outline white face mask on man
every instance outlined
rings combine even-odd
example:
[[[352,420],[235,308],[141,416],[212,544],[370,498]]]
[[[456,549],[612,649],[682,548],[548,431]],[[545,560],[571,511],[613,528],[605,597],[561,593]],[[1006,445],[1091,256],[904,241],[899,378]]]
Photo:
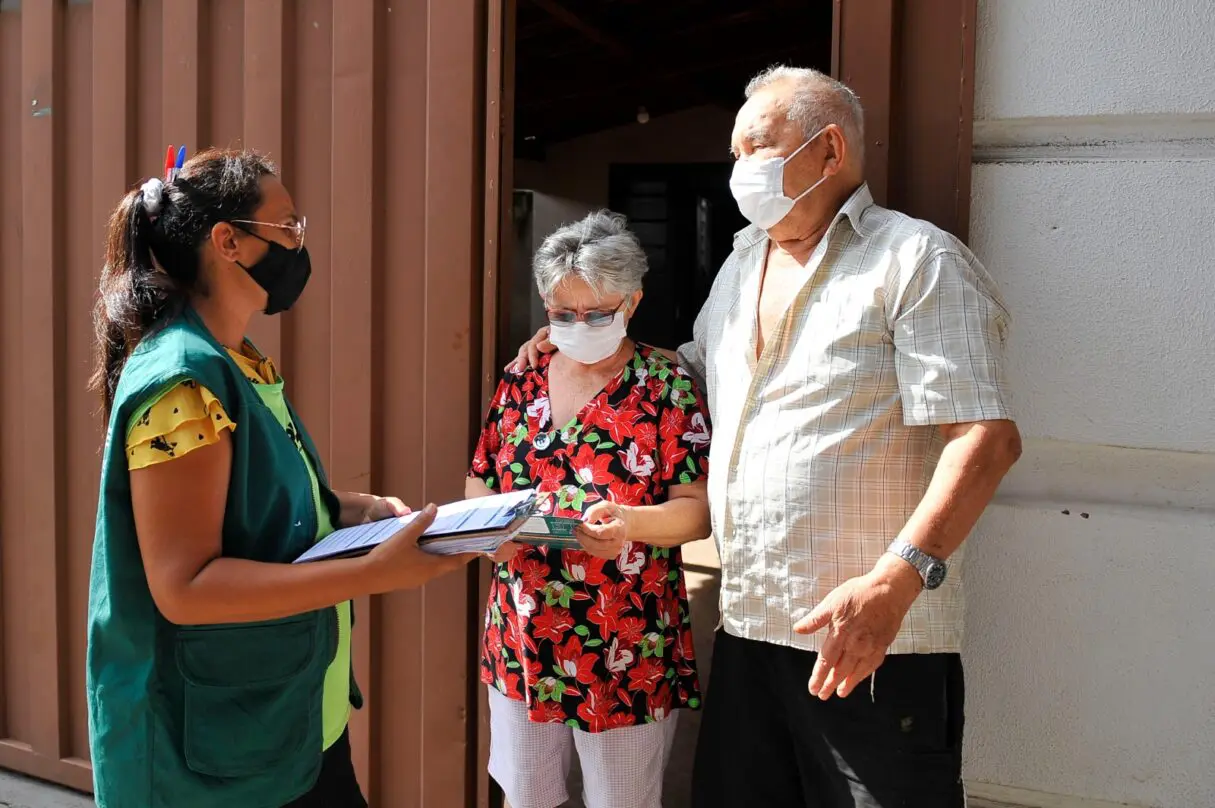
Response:
[[[736,161],[730,181],[730,187],[743,216],[761,229],[769,230],[785,218],[797,203],[825,181],[829,176],[824,176],[794,198],[787,197],[784,192],[784,166],[825,131],[825,126],[785,158],[776,157],[764,159],[743,158]]]
[[[549,339],[561,353],[580,363],[589,365],[598,363],[612,356],[618,350],[626,335],[626,320],[624,311],[617,311],[610,322],[606,325],[593,327],[584,322],[560,323],[550,323]]]

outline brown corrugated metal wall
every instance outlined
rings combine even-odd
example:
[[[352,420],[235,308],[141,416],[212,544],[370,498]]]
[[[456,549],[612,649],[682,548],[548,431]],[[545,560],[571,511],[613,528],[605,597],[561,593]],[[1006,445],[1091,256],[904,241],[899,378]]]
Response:
[[[2,0],[0,10],[0,539],[0,765],[82,788],[90,787],[84,686],[86,596],[99,466],[99,403],[85,390],[90,361],[90,318],[106,216],[126,188],[159,171],[166,145],[249,145],[272,155],[307,219],[314,274],[304,297],[289,315],[257,322],[252,337],[283,367],[290,393],[315,436],[336,488],[395,493],[411,503],[459,497],[481,394],[485,195],[485,104],[487,3],[462,0]],[[355,660],[370,703],[355,722],[354,740],[363,782],[378,806],[463,806],[471,791],[475,730],[471,656],[472,572],[359,606]]]

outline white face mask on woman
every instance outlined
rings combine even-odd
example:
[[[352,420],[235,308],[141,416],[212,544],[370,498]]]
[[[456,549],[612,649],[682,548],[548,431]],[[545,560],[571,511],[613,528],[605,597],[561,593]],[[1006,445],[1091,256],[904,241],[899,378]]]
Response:
[[[626,323],[624,311],[617,311],[610,322],[606,325],[594,327],[580,321],[569,323],[550,323],[549,339],[561,353],[582,364],[592,365],[611,357],[618,350],[626,335]]]
[[[767,231],[785,218],[797,203],[829,178],[824,176],[791,200],[784,192],[784,168],[786,163],[791,160],[825,131],[825,126],[785,158],[776,157],[764,159],[743,158],[736,161],[730,181],[730,187],[743,216],[757,226]]]

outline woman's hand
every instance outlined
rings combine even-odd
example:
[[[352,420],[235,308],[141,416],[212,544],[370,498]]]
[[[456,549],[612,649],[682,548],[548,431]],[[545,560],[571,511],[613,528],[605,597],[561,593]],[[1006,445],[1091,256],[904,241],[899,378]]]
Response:
[[[368,574],[372,577],[377,592],[384,592],[421,586],[430,580],[460,568],[477,556],[473,554],[449,556],[426,553],[419,548],[418,541],[426,529],[433,523],[437,510],[436,505],[430,504],[398,532],[372,550],[365,558]],[[386,498],[380,508],[404,508],[400,501],[393,498]]]
[[[587,510],[583,523],[576,528],[576,536],[579,542],[586,551],[595,557],[607,560],[616,560],[629,539],[630,508],[605,501],[597,503]]]
[[[491,560],[497,563],[507,563],[511,561],[520,548],[521,545],[515,542],[506,542],[495,552],[488,556]]]
[[[519,373],[529,368],[537,367],[542,355],[554,352],[557,348],[548,339],[550,330],[547,325],[538,330],[535,336],[521,347],[516,358],[506,366],[505,371]]]
[[[411,510],[397,497],[382,497],[374,495],[354,492],[334,491],[340,505],[340,512],[338,516],[339,527],[351,527],[385,519],[409,514]]]
[[[366,505],[359,517],[353,524],[364,524],[394,517],[404,516],[411,513],[411,509],[405,505],[398,497],[373,497]]]

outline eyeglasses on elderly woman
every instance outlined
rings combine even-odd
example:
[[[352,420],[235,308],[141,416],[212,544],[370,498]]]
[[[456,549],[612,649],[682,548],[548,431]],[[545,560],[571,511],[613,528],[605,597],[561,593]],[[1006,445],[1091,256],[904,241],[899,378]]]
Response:
[[[615,316],[628,302],[627,297],[614,307],[610,309],[600,309],[581,312],[567,309],[546,309],[549,322],[554,325],[571,325],[578,322],[584,322],[588,327],[597,328],[607,327],[613,323]]]

